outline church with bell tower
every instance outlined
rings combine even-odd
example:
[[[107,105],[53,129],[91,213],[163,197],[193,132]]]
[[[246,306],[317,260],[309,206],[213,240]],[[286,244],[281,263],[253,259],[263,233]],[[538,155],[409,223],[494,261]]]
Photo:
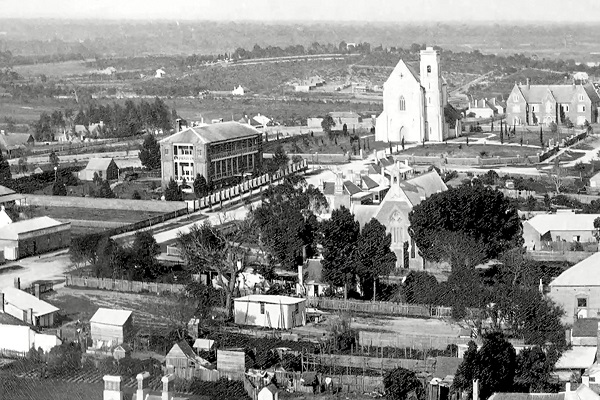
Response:
[[[447,85],[441,74],[440,56],[439,52],[428,46],[425,50],[420,50],[420,63],[416,65],[400,60],[385,83],[383,89],[383,111],[376,120],[375,135],[377,141],[400,143],[403,139],[406,143],[427,141],[440,142],[448,137],[448,126],[445,121],[444,114],[444,108],[447,103]]]

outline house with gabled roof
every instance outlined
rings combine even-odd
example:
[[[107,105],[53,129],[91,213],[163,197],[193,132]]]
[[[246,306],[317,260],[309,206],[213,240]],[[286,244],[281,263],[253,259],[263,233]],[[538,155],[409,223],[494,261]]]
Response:
[[[562,242],[571,242],[586,243],[591,245],[597,249],[597,241],[595,237],[596,230],[594,227],[594,220],[600,216],[600,214],[575,214],[571,209],[550,214],[539,214],[528,220],[523,222],[523,233],[524,245],[530,250],[538,250],[551,249],[553,243]]]
[[[248,124],[231,121],[186,128],[160,141],[162,183],[165,187],[172,178],[180,185],[185,179],[188,184],[192,184],[197,174],[203,175],[206,180],[217,184],[224,179],[251,173],[260,169],[262,162],[262,132]]]
[[[34,145],[35,141],[34,137],[30,134],[26,133],[5,133],[5,131],[1,131],[0,138],[0,148],[3,154],[10,156],[14,155],[17,152]]]
[[[515,84],[507,101],[506,120],[508,124],[525,125],[537,125],[541,124],[548,125],[553,122],[561,125],[568,116],[572,123],[578,126],[583,126],[585,122],[594,123],[598,122],[598,109],[600,105],[600,97],[592,84],[576,84],[544,85],[532,85],[528,79],[526,85]]]
[[[93,158],[89,160],[89,161],[85,169],[81,170],[78,175],[79,179],[85,181],[93,181],[95,173],[100,178],[106,180],[117,180],[119,175],[119,169],[116,163],[113,158]]]
[[[105,345],[109,347],[128,342],[132,339],[133,331],[133,313],[129,310],[99,308],[90,320],[91,339],[96,343],[102,342],[100,348]]]
[[[191,346],[184,340],[174,344],[168,353],[165,358],[165,364],[168,370],[172,371],[176,368],[181,368],[186,369],[191,367],[193,368],[208,369],[210,363],[202,358],[195,354]]]
[[[44,327],[50,327],[54,325],[54,319],[60,309],[48,303],[29,293],[14,287],[7,287],[2,290],[4,303],[1,308],[7,313],[30,325]]]

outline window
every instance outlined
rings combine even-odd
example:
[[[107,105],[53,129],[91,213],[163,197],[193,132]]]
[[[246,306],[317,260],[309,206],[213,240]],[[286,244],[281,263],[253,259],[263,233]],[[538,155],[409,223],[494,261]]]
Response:
[[[168,148],[165,148],[164,150],[164,154],[167,155],[169,154],[169,152]]]
[[[577,236],[573,236],[573,242],[578,242],[580,241],[580,237],[578,234]]]
[[[429,64],[427,67],[427,73],[431,73],[431,67]]]
[[[518,102],[519,100],[519,98],[518,94],[514,94],[516,95],[513,95],[513,101]]]
[[[584,96],[583,94],[579,94],[578,98],[580,102],[581,101],[584,101]]]
[[[260,314],[263,315],[265,314],[265,304],[266,303],[262,302],[260,304]]]
[[[297,302],[295,305],[295,312],[298,313],[299,311],[299,305]]]
[[[539,105],[533,104],[532,105],[531,109],[533,113],[534,112],[538,112],[539,111],[538,106]]]
[[[569,106],[570,105],[564,105],[563,108],[564,112],[568,112],[570,111]]]
[[[400,111],[402,111],[406,110],[405,98],[402,95],[399,100],[399,103]]]
[[[578,112],[585,112],[586,110],[585,105],[580,104],[579,106],[578,104]]]
[[[587,298],[577,298],[577,307],[582,308],[583,308],[587,307]]]
[[[547,103],[546,108],[546,112],[548,113],[552,112],[552,103],[548,102],[550,103]]]

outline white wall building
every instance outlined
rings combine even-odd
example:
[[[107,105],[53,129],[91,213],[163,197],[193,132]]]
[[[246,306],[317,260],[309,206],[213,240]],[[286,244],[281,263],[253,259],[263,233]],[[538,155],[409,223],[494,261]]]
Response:
[[[447,103],[447,86],[441,74],[440,53],[429,46],[426,50],[421,50],[419,69],[401,59],[384,85],[383,96],[383,111],[376,121],[376,140],[387,142],[401,142],[403,137],[406,142],[436,141],[441,143],[448,135],[448,128],[444,118],[444,108]]]
[[[306,325],[306,300],[303,298],[298,298],[285,296],[265,295],[250,295],[234,299],[235,324],[244,325],[252,325],[266,327],[276,329],[290,329],[296,327]]]

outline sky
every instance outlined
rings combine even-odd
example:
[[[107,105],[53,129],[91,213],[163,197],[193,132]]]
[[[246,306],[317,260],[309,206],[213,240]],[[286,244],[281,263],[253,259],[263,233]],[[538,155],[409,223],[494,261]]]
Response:
[[[119,19],[136,19],[203,20],[226,21],[346,21],[383,22],[422,22],[433,21],[464,22],[487,21],[510,22],[536,21],[557,22],[600,22],[600,0],[374,0],[20,0],[0,0],[0,18]]]

